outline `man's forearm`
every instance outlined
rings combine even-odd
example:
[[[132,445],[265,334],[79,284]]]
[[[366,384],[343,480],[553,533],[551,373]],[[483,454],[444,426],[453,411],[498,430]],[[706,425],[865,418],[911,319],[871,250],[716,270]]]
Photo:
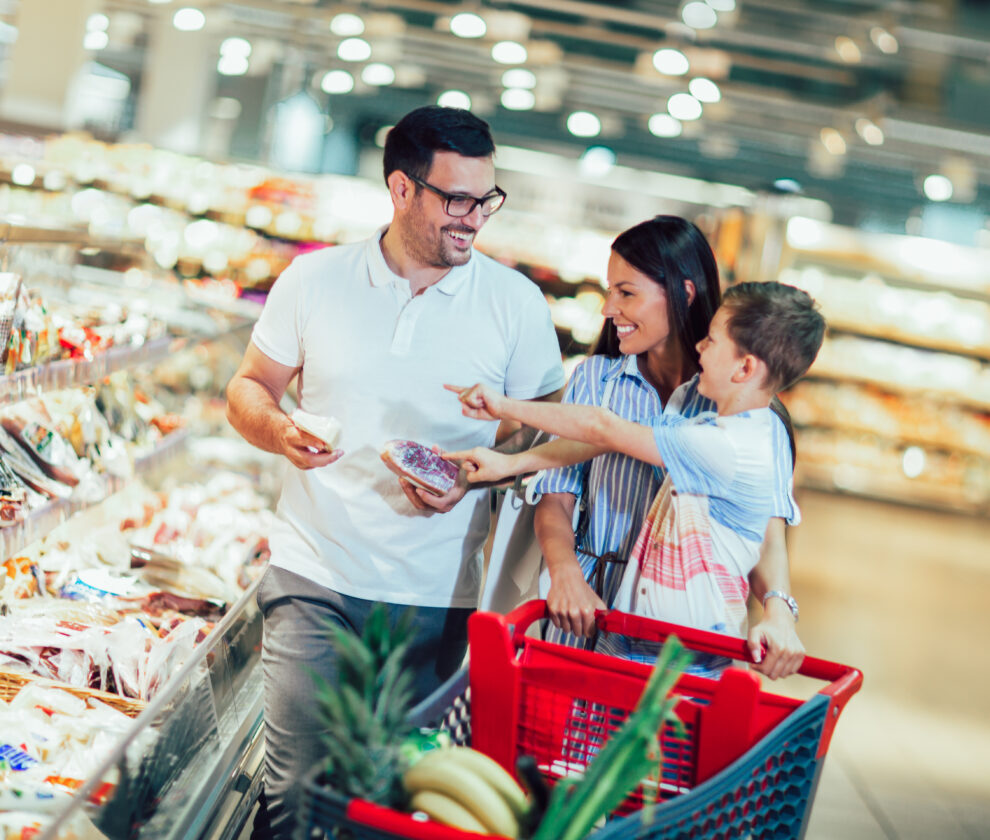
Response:
[[[282,431],[291,421],[266,388],[254,380],[243,377],[235,377],[228,385],[226,390],[227,408],[227,419],[237,432],[251,444],[266,451],[278,454],[282,454]]]

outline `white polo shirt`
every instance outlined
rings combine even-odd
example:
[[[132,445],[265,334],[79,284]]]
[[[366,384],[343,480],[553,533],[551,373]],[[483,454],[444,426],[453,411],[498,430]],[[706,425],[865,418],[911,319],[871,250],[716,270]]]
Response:
[[[447,514],[415,510],[379,457],[382,444],[393,438],[409,439],[450,450],[493,444],[497,423],[463,418],[457,396],[443,389],[443,383],[466,385],[482,382],[514,398],[529,399],[550,394],[565,384],[560,352],[546,302],[536,285],[519,273],[479,253],[414,298],[407,281],[390,271],[379,247],[384,228],[366,242],[324,249],[296,258],[275,283],[253,333],[253,343],[270,359],[287,366],[302,366],[300,381],[301,408],[310,413],[335,417],[343,424],[339,445],[346,455],[327,467],[304,471],[287,464],[275,529],[271,535],[272,563],[347,596],[432,607],[476,607],[481,573],[481,551],[489,526],[488,490],[472,490]]]

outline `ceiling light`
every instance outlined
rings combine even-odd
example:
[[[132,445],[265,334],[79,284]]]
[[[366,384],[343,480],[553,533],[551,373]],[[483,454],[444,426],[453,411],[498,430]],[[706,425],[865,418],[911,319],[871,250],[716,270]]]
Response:
[[[694,98],[703,103],[718,103],[721,99],[721,93],[716,83],[709,79],[701,77],[690,80],[689,87],[689,91]]]
[[[481,38],[487,33],[487,26],[484,19],[476,14],[464,12],[454,15],[450,21],[450,29],[452,33],[461,38]]]
[[[578,137],[593,137],[598,135],[601,130],[601,122],[597,116],[590,112],[584,111],[575,111],[570,114],[567,119],[567,127],[571,134]]]
[[[924,450],[917,446],[909,446],[904,451],[902,458],[902,470],[905,476],[909,478],[917,478],[923,473],[925,466],[925,455]]]
[[[205,15],[201,10],[193,7],[185,7],[177,10],[173,17],[173,25],[177,30],[184,31],[197,31],[203,29],[206,20]]]
[[[11,180],[15,185],[22,186],[29,186],[34,183],[36,176],[36,171],[30,164],[24,163],[19,163],[13,167],[11,174]]]
[[[684,121],[697,120],[702,114],[702,104],[690,94],[686,93],[677,93],[668,98],[667,105],[668,111],[671,116],[679,120]]]
[[[510,110],[529,110],[533,108],[535,104],[535,97],[532,91],[519,88],[507,88],[501,95],[500,101],[503,107]]]
[[[511,41],[500,41],[493,45],[491,51],[492,58],[497,62],[503,64],[520,64],[526,62],[528,54],[525,46],[517,42]]]
[[[91,14],[87,19],[86,24],[86,32],[97,31],[106,31],[109,26],[109,19],[107,15],[100,13]]]
[[[221,75],[230,76],[240,76],[246,74],[249,68],[249,62],[247,56],[236,54],[224,54],[220,56],[217,65],[217,70]]]
[[[714,27],[717,23],[717,15],[714,9],[707,3],[700,0],[693,0],[683,7],[681,14],[683,22],[688,26],[694,29],[708,29]]]
[[[655,68],[661,73],[667,75],[678,76],[685,75],[689,69],[689,62],[685,54],[679,50],[670,48],[665,48],[656,51],[653,56],[653,63]]]
[[[616,154],[611,148],[603,146],[590,146],[583,154],[579,162],[579,169],[582,175],[593,177],[603,177],[612,169],[616,161]]]
[[[355,62],[364,61],[371,57],[371,47],[369,43],[361,38],[354,37],[350,37],[343,40],[338,46],[337,55],[341,60]]]
[[[784,193],[799,194],[802,190],[801,184],[793,178],[778,178],[773,183],[774,190]]]
[[[899,44],[895,36],[881,27],[876,26],[870,29],[870,38],[880,51],[886,54],[893,54],[898,52]]]
[[[321,90],[328,94],[345,94],[350,92],[354,86],[354,81],[353,76],[348,72],[340,69],[328,71],[321,79],[320,86]]]
[[[378,148],[384,148],[388,133],[395,126],[391,125],[383,125],[376,132],[374,140],[375,144]]]
[[[534,73],[529,70],[522,68],[512,68],[504,72],[501,79],[502,85],[507,88],[516,88],[533,89],[536,85],[536,77]]]
[[[850,38],[846,36],[838,36],[835,40],[835,48],[838,55],[842,61],[852,64],[860,62],[862,56],[859,48],[855,42]]]
[[[869,119],[862,117],[855,120],[855,128],[857,132],[864,141],[870,145],[879,145],[883,144],[885,138],[882,129]]]
[[[337,14],[330,22],[330,28],[333,33],[341,37],[351,37],[360,35],[364,32],[365,26],[364,22],[360,16],[350,13]]]
[[[437,100],[437,104],[443,107],[458,108],[468,110],[471,108],[471,100],[468,94],[459,90],[447,90],[440,94]]]
[[[649,130],[653,135],[663,138],[671,138],[679,136],[682,132],[682,125],[679,120],[665,113],[658,113],[653,115],[649,118],[648,125]]]
[[[236,55],[246,57],[251,56],[252,48],[250,42],[243,38],[237,37],[229,37],[222,42],[220,48],[221,55]]]
[[[108,45],[109,39],[107,33],[103,31],[96,30],[84,33],[83,46],[85,50],[100,50],[104,48]]]
[[[825,148],[830,154],[838,156],[846,154],[847,146],[845,140],[836,129],[829,127],[821,129],[820,136],[821,141]]]
[[[952,198],[953,192],[953,185],[949,178],[943,175],[937,174],[932,174],[925,178],[923,186],[924,192],[926,196],[929,200],[937,202],[946,201]]]
[[[735,10],[736,6],[735,0],[705,0],[716,12],[731,12]]]
[[[395,80],[395,71],[389,64],[377,63],[370,63],[364,67],[361,76],[362,80],[367,84],[375,86],[384,86],[392,84]]]

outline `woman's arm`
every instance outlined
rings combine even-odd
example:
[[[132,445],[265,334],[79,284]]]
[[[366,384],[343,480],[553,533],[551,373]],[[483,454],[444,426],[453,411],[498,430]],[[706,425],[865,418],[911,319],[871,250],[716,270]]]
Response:
[[[514,420],[556,435],[561,438],[593,445],[601,451],[616,451],[653,465],[663,466],[651,427],[626,420],[602,407],[576,404],[537,403],[517,400],[498,394],[486,386],[479,384],[469,388],[447,385],[447,389],[459,394],[463,415],[483,420],[502,419]]]
[[[572,493],[550,493],[543,496],[536,506],[534,528],[550,576],[551,584],[546,600],[552,622],[562,630],[580,636],[591,636],[595,629],[594,613],[596,609],[605,609],[606,605],[586,581],[576,555],[573,515],[576,498]]]
[[[773,679],[791,675],[797,671],[803,661],[805,650],[796,632],[795,619],[785,600],[774,597],[766,602],[763,618],[751,628],[747,639],[756,664],[755,669]],[[790,594],[789,563],[785,538],[785,521],[776,517],[770,520],[761,549],[760,559],[748,576],[752,594],[760,603],[767,592],[774,591]],[[766,657],[759,661],[762,644],[767,646]]]

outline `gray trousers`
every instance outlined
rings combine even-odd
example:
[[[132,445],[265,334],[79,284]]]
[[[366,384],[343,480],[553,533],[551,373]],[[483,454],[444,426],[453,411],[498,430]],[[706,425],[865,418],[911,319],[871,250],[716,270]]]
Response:
[[[264,792],[254,824],[252,840],[294,837],[299,809],[300,780],[322,757],[319,737],[323,731],[316,704],[313,671],[335,684],[336,664],[329,645],[327,625],[331,622],[360,634],[373,602],[342,595],[276,566],[269,566],[258,588],[257,599],[264,616],[262,661],[264,682],[265,756]],[[409,667],[414,675],[415,703],[428,695],[457,670],[465,656],[467,644],[466,623],[472,609],[417,608],[413,625],[415,639],[409,653]],[[404,605],[387,604],[392,623],[408,608]]]

